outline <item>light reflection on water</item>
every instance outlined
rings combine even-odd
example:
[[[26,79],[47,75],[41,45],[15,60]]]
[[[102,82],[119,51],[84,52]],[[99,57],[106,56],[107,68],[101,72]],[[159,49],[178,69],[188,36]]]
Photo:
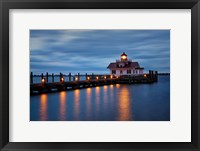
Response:
[[[95,88],[95,102],[96,106],[95,104],[96,108],[95,106],[96,109],[97,114],[99,112],[100,104],[100,87],[98,86],[96,87]]]
[[[108,86],[103,86],[103,108],[106,109],[108,104]]]
[[[47,99],[47,94],[43,94],[41,95],[40,96],[40,120],[43,120],[41,121],[46,120],[48,119],[47,114],[47,101],[48,97]]]
[[[56,93],[47,94],[43,94],[36,96],[30,96],[30,120],[33,121],[79,121],[77,120],[84,121],[129,121],[133,120],[138,121],[170,121],[170,87],[169,76],[164,78],[164,76],[159,79],[159,82],[151,84],[125,85],[121,84],[102,86],[95,87],[91,88],[82,89],[78,89],[70,91],[64,91]]]
[[[119,118],[118,120],[128,120],[132,119],[129,117],[131,117],[130,100],[130,96],[129,91],[127,87],[122,87],[121,90],[118,95],[118,101],[119,103],[118,108]]]
[[[75,102],[74,107],[74,111],[75,119],[78,120],[79,120],[80,104],[80,91],[81,90],[78,89],[74,90],[74,104]]]
[[[67,97],[66,96],[67,92],[63,91],[61,92],[60,93],[60,99],[59,97],[60,105],[60,110],[59,108],[60,116],[60,120],[65,120],[66,116],[66,105]]]
[[[91,96],[92,92],[92,89],[90,88],[86,88],[86,103],[87,101],[86,105],[87,103],[87,109],[86,107],[87,113],[87,118],[89,118],[91,113],[91,100],[92,94]]]

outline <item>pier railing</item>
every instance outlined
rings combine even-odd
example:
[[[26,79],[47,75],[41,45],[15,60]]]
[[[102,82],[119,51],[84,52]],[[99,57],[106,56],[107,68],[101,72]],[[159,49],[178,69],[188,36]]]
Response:
[[[63,82],[71,82],[78,81],[91,80],[110,79],[115,78],[117,77],[112,75],[106,74],[87,74],[89,73],[83,74],[79,74],[79,73],[75,75],[70,74],[72,73],[66,74],[61,73],[59,74],[53,74],[55,73],[49,74],[47,71],[46,74],[43,74],[43,73],[40,75],[34,75],[32,71],[30,74],[30,84],[48,83]]]
[[[149,72],[147,75],[146,73],[144,74],[126,75],[118,75],[118,76],[107,74],[91,74],[85,73],[87,74],[81,74],[79,73],[75,75],[70,74],[72,73],[66,74],[64,74],[60,72],[60,74],[53,74],[55,73],[49,74],[47,71],[45,75],[43,73],[40,75],[34,75],[32,71],[30,74],[30,84],[48,83],[63,82],[75,82],[82,81],[97,80],[116,79],[120,80],[124,80],[128,79],[131,80],[148,79],[154,79],[154,81],[157,81],[157,78],[158,72],[156,71],[149,70]]]

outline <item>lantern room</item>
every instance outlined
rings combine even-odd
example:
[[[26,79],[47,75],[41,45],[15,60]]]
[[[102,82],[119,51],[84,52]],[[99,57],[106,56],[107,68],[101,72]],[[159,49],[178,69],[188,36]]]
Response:
[[[126,54],[125,53],[124,51],[122,55],[121,53],[121,61],[127,61],[128,59]]]

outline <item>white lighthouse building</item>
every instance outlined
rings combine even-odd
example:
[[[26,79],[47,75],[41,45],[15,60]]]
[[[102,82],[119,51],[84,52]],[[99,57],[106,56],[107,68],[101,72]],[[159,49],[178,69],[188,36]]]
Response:
[[[136,75],[143,74],[143,72],[144,68],[140,67],[139,63],[137,62],[133,62],[132,60],[128,60],[128,56],[123,51],[123,55],[122,53],[121,56],[120,60],[116,60],[116,62],[111,62],[108,66],[107,68],[110,69],[110,74],[115,76],[126,75]]]

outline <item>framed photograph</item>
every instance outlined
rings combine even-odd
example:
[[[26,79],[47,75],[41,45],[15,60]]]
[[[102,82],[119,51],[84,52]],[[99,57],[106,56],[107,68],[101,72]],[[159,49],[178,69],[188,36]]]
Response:
[[[1,0],[1,54],[0,80],[1,86],[1,114],[1,150],[112,150],[177,150],[191,150],[196,151],[200,150],[199,139],[199,98],[198,94],[199,56],[199,10],[200,4],[198,0],[167,1],[140,1],[134,0],[130,1],[112,0],[105,1],[101,0],[94,1],[44,0]]]
[[[30,30],[30,98],[30,121],[170,121],[170,34],[170,30],[136,30],[84,29],[71,29],[69,30]],[[121,52],[122,47],[127,52]],[[145,111],[140,109],[144,107]],[[157,71],[150,70],[152,68]]]

